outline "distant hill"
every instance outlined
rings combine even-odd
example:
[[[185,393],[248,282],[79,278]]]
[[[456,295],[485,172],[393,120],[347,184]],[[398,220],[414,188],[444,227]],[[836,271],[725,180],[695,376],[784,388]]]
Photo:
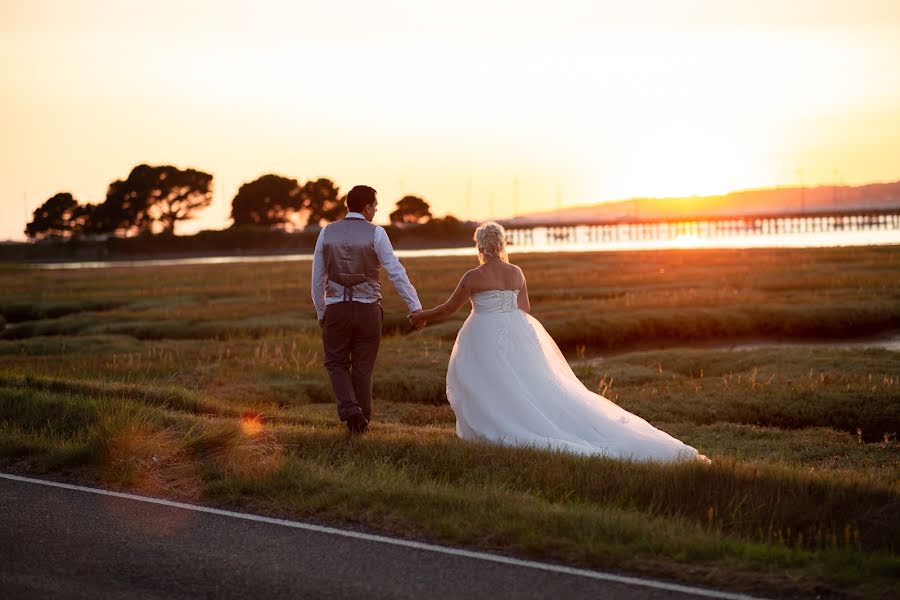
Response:
[[[557,222],[578,222],[585,223],[632,219],[655,219],[679,217],[749,216],[763,214],[811,212],[838,211],[865,208],[900,208],[900,181],[897,182],[850,186],[788,187],[738,191],[723,195],[662,198],[636,198],[525,215],[503,221],[507,225],[551,224]]]

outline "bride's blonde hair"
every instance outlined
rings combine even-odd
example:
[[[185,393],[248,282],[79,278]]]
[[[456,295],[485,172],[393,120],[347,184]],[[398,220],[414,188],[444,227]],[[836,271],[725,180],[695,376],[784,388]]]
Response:
[[[496,222],[490,221],[480,224],[475,231],[473,238],[476,244],[478,250],[480,263],[484,264],[486,258],[497,257],[505,262],[509,262],[506,250],[506,241],[504,228]]]

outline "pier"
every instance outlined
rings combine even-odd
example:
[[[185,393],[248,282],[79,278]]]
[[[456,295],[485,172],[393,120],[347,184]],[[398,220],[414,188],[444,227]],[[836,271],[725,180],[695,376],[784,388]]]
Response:
[[[508,237],[512,245],[534,246],[537,241],[548,245],[561,244],[690,239],[717,239],[764,235],[781,235],[876,230],[900,230],[900,207],[890,209],[880,209],[819,213],[787,213],[741,216],[676,217],[657,219],[641,219],[624,217],[617,220],[592,222],[534,223],[526,225],[506,224]]]

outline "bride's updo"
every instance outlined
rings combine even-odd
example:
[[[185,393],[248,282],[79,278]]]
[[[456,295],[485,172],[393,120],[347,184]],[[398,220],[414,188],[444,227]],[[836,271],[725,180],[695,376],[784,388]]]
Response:
[[[490,221],[484,223],[477,227],[474,234],[474,240],[478,249],[479,254],[479,258],[482,263],[488,258],[497,257],[508,263],[506,248],[505,229],[496,222]]]

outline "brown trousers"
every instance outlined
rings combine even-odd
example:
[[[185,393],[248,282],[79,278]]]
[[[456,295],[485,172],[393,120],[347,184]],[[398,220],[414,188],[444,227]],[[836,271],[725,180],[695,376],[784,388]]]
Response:
[[[380,302],[368,303],[347,301],[327,306],[322,327],[324,354],[324,365],[328,373],[336,399],[338,416],[343,421],[354,414],[362,414],[367,420],[371,420],[372,406],[373,374],[382,332],[383,312]]]

